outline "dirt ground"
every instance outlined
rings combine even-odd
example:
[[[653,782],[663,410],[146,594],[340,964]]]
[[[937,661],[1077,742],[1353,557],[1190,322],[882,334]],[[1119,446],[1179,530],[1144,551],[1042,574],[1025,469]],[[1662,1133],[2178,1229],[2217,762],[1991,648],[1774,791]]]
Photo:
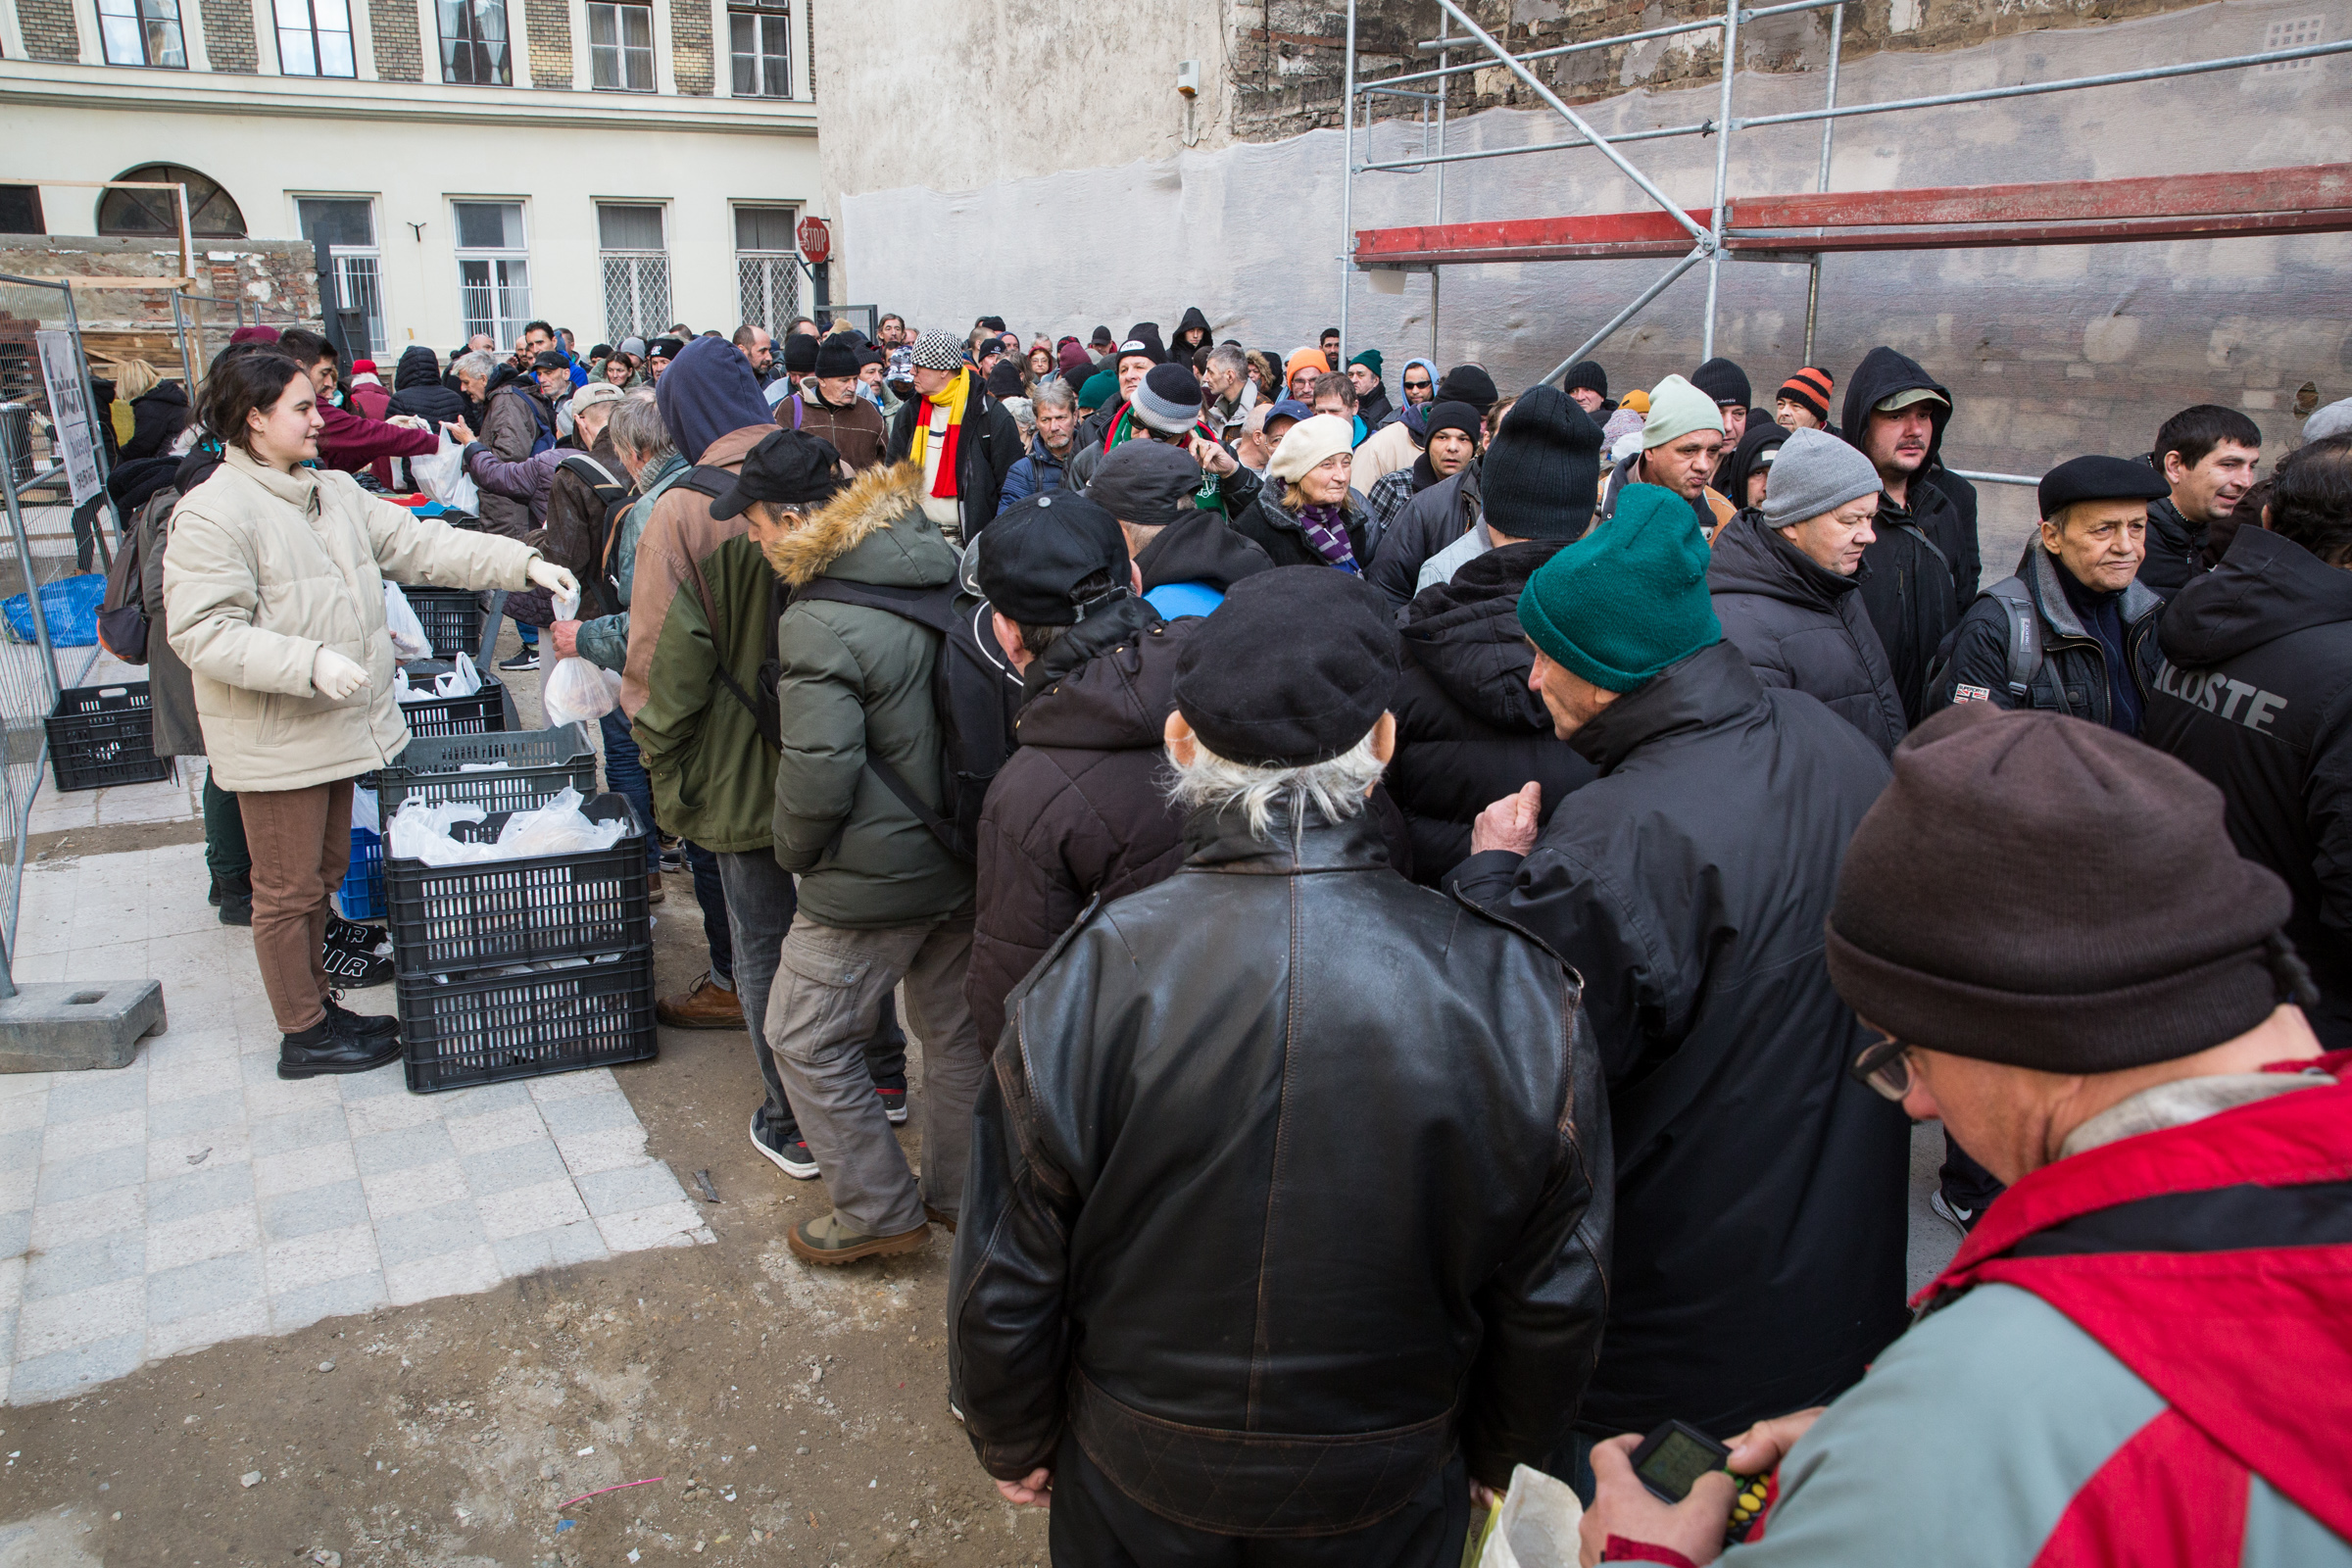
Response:
[[[1002,1502],[947,1408],[944,1303],[951,1238],[941,1231],[923,1254],[815,1271],[789,1257],[786,1227],[824,1208],[821,1183],[792,1182],[753,1152],[743,1128],[761,1089],[742,1032],[663,1032],[660,1060],[615,1071],[649,1132],[649,1148],[696,1195],[695,1172],[707,1170],[720,1200],[702,1204],[716,1246],[645,1252],[514,1281],[488,1293],[323,1321],[287,1338],[235,1342],[161,1362],[73,1399],[0,1413],[1,1568],[343,1564],[347,1568],[592,1568],[674,1562],[1028,1564],[1045,1560],[1045,1517]],[[700,929],[687,877],[673,872],[658,934],[663,990],[683,989],[700,967]],[[562,1507],[583,1493],[641,1484]]]
[[[660,1059],[614,1071],[648,1131],[648,1147],[697,1199],[705,1171],[719,1200],[700,1204],[716,1245],[635,1253],[509,1282],[489,1292],[323,1321],[288,1337],[234,1342],[160,1362],[74,1398],[0,1414],[0,1568],[646,1568],[664,1563],[1042,1565],[1047,1518],[1003,1502],[948,1409],[944,1307],[952,1237],[937,1228],[925,1252],[822,1271],[793,1260],[782,1240],[789,1226],[829,1207],[820,1182],[794,1182],[752,1152],[745,1127],[763,1091],[743,1032],[662,1030]],[[708,961],[689,876],[670,872],[655,931],[662,993],[686,989]],[[201,839],[201,823],[79,831],[27,850],[84,856]],[[511,678],[525,726],[539,723],[536,676]],[[911,1124],[901,1137],[918,1169],[920,1149]]]

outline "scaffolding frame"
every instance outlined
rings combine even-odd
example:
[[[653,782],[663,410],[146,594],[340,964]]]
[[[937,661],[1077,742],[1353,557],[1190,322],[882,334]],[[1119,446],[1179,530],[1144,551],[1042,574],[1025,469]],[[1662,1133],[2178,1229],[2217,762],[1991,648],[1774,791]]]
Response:
[[[1559,221],[1578,236],[1557,246],[1560,260],[1670,255],[1669,269],[1539,381],[1555,381],[1698,265],[1708,270],[1700,358],[1713,358],[1722,263],[1728,257],[1808,265],[1803,359],[1813,361],[1819,308],[1821,257],[1828,250],[2087,243],[2193,232],[2219,237],[2237,233],[2352,229],[2352,198],[2297,220],[2294,192],[2257,215],[2211,213],[2201,221],[2174,215],[2167,220],[2051,220],[1995,226],[1985,221],[2007,199],[2029,208],[2035,192],[2050,213],[2061,211],[2060,186],[1982,186],[1977,210],[1966,209],[1967,190],[1866,194],[1881,204],[1891,194],[1943,199],[1922,211],[1958,213],[1948,237],[1832,234],[1833,224],[1861,229],[1829,193],[1834,129],[1839,120],[2253,68],[2352,51],[2352,39],[2090,75],[1840,106],[1838,91],[1845,6],[1860,0],[1792,0],[1759,7],[1726,0],[1720,15],[1514,54],[1468,14],[1460,0],[1440,0],[1439,36],[1413,45],[1437,64],[1362,80],[1357,74],[1357,0],[1348,0],[1345,43],[1340,325],[1343,363],[1348,356],[1351,274],[1386,268],[1431,274],[1431,353],[1438,340],[1439,270],[1444,265],[1504,260],[1494,238],[1471,237],[1453,256],[1430,249],[1417,256],[1363,251],[1364,236],[1444,230],[1445,168],[1451,163],[1592,147],[1615,165],[1659,211]],[[1603,136],[1534,73],[1534,63],[1627,44],[1710,30],[1721,33],[1716,114],[1698,122]],[[1796,211],[1786,234],[1735,236],[1732,220],[1740,201],[1729,189],[1731,141],[1740,130],[1815,122],[1822,126],[1813,214]],[[1739,29],[1761,19],[1823,10],[1831,12],[1823,107],[1744,118],[1735,115]],[[1567,139],[1450,153],[1445,149],[1446,82],[1499,65],[1576,133]],[[1680,208],[1621,148],[1628,143],[1696,135],[1716,137],[1711,200],[1704,212]],[[1433,217],[1428,230],[1355,230],[1352,190],[1359,174],[1436,171]],[[1357,103],[1364,98],[1366,135],[1375,95],[1421,100],[1424,127],[1421,157],[1358,164],[1356,154]],[[1974,472],[1970,477],[2004,483],[2034,483],[2027,476]],[[1763,205],[1798,210],[1809,198],[1778,198]],[[2324,178],[2335,170],[2271,172]],[[2310,178],[2295,189],[2309,201]],[[2153,182],[2077,182],[2115,186]]]

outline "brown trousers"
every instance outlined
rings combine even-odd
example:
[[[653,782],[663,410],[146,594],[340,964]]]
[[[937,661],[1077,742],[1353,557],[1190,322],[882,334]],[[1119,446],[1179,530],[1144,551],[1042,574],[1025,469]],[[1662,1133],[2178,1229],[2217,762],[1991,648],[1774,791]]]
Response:
[[[349,864],[353,781],[344,780],[288,791],[241,792],[236,795],[252,856],[253,937],[263,983],[281,1033],[300,1033],[320,1023],[331,988],[322,966],[322,946],[330,911],[329,900],[341,884]]]

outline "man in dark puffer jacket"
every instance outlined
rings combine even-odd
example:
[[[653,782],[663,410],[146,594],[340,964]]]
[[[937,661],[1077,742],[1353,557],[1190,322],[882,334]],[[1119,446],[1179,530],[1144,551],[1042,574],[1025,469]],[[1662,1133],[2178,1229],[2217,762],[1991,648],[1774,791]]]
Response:
[[[435,429],[443,422],[466,419],[467,402],[462,394],[443,385],[437,359],[432,349],[420,344],[404,349],[396,365],[391,398],[386,406],[386,416],[407,416],[424,418]]]
[[[1470,852],[1471,823],[1490,803],[1535,780],[1543,784],[1543,820],[1563,797],[1596,777],[1595,767],[1555,736],[1549,712],[1528,683],[1535,656],[1516,615],[1519,598],[1533,572],[1586,530],[1595,504],[1601,434],[1565,393],[1540,386],[1518,402],[1505,417],[1484,462],[1488,484],[1485,525],[1497,545],[1413,599],[1400,631],[1405,658],[1394,706],[1399,733],[1387,786],[1404,811],[1413,837],[1415,878],[1433,886]]]
[[[990,788],[979,827],[976,922],[964,992],[983,1049],[994,1050],[1003,1026],[1004,998],[1094,898],[1119,898],[1172,874],[1183,858],[1182,820],[1157,788],[1176,655],[1199,618],[1167,622],[1144,600],[1119,520],[1102,506],[1066,490],[1017,503],[991,522],[980,556],[978,580],[991,605],[997,642],[1022,676],[1025,696],[1014,729],[1019,745]]]
[[[1714,541],[1707,578],[1713,604],[1727,639],[1738,646],[1762,683],[1806,692],[1851,722],[1888,757],[1907,731],[1903,709],[1883,648],[1858,591],[1869,570],[1863,554],[1875,537],[1871,523],[1879,504],[1880,478],[1869,461],[1835,436],[1811,429],[1786,432],[1762,508],[1741,511]]]

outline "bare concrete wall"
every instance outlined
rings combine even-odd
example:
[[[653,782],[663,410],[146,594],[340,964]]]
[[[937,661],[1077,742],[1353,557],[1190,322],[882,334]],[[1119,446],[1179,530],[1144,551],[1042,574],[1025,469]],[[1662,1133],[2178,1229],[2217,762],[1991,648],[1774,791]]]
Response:
[[[2034,473],[2076,452],[2143,450],[2164,416],[2204,399],[2244,407],[2281,447],[2304,404],[2352,394],[2352,238],[2328,235],[2050,249],[1831,256],[1825,264],[1819,360],[1842,377],[1875,342],[1915,354],[1954,385],[1961,405],[1947,441],[1957,466]],[[1222,336],[1287,351],[1341,315],[1341,137],[1321,130],[1289,140],[999,181],[972,191],[904,188],[844,198],[844,254],[858,297],[958,331],[982,311],[1002,312],[1018,330],[1062,333],[1203,307]],[[2352,160],[2352,61],[2335,56],[2293,71],[2240,72],[1839,122],[1831,188],[1851,190],[2255,169]],[[2307,0],[2229,3],[2107,25],[2021,35],[1933,57],[1889,50],[1851,66],[1840,80],[1845,103],[2129,69],[2258,50],[2271,22],[2310,15]],[[1664,270],[1661,263],[1498,265],[1446,270],[1435,336],[1441,361],[1481,360],[1506,387],[1539,376]],[[1632,183],[1590,150],[1451,166],[1444,217],[1456,220],[1631,210],[1644,202]],[[1725,264],[1716,346],[1747,367],[1761,400],[1801,358],[1805,274],[1800,266]],[[1616,386],[1644,385],[1698,362],[1704,271],[1693,271],[1598,352]],[[1348,280],[1350,345],[1381,346],[1393,367],[1432,344],[1431,282],[1410,275],[1397,296],[1376,294],[1356,272]],[[1759,194],[1812,189],[1820,128],[1809,124],[1740,134],[1732,159],[1732,189]],[[1625,93],[1589,112],[1603,134],[1709,118],[1714,92]],[[1434,179],[1426,172],[1358,178],[1355,227],[1430,221]],[[1628,149],[1680,204],[1706,205],[1715,144],[1691,138]],[[1462,122],[1447,142],[1455,150],[1558,139],[1561,123],[1546,114],[1495,110]],[[1741,76],[1737,113],[1761,114],[1818,103],[1819,75]],[[1374,152],[1398,157],[1412,131],[1395,122],[1377,128]],[[2022,528],[2023,499],[1990,503],[2002,528]]]

